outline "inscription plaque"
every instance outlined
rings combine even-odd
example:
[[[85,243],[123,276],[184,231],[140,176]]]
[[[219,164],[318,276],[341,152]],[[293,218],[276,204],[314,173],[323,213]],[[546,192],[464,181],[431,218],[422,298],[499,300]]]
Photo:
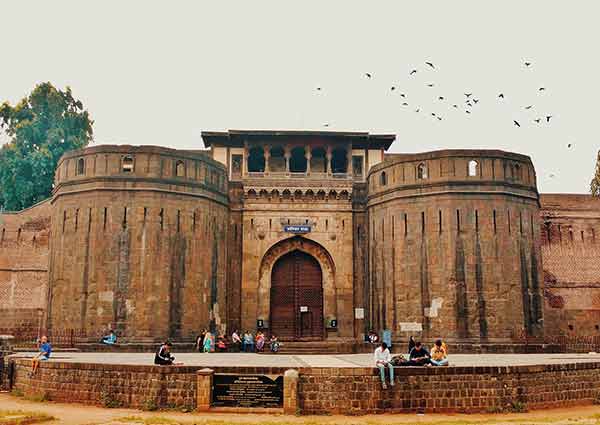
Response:
[[[212,406],[219,407],[253,407],[274,408],[283,407],[283,376],[277,375],[245,375],[223,374],[214,374],[213,379]]]

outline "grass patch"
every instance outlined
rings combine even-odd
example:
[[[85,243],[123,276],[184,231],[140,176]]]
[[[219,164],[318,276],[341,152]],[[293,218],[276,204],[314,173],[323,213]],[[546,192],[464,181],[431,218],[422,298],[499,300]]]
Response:
[[[0,410],[0,425],[20,425],[40,423],[50,421],[56,419],[51,416],[44,413],[36,412],[32,412],[17,410]]]

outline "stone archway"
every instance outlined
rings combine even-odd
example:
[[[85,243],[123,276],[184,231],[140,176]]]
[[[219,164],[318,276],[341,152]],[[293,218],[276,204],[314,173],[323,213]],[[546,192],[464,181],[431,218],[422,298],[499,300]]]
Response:
[[[335,284],[335,267],[332,258],[324,247],[313,241],[300,236],[296,236],[279,242],[269,248],[263,257],[259,271],[258,289],[257,294],[258,299],[257,306],[257,318],[263,320],[270,326],[267,322],[270,316],[271,279],[273,267],[279,258],[286,254],[296,250],[306,253],[313,257],[318,262],[322,272],[323,298],[323,316],[325,320],[337,317],[336,289]]]

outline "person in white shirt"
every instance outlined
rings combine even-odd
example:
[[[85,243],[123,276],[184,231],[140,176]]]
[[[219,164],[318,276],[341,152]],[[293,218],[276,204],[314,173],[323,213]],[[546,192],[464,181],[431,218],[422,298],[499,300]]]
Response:
[[[388,367],[390,376],[390,386],[394,386],[394,368],[391,362],[392,357],[386,343],[382,342],[380,346],[374,351],[374,355],[375,365],[379,370],[383,389],[388,389],[385,380],[385,370],[386,366]]]

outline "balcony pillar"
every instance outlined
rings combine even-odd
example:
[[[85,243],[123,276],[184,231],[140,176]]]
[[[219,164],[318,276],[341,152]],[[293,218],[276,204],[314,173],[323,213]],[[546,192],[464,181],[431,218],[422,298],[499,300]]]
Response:
[[[347,171],[348,177],[353,177],[353,173],[352,156],[352,146],[349,146],[347,153]]]
[[[311,146],[309,145],[305,147],[305,157],[307,161],[306,171],[307,175],[310,175],[311,169],[311,159],[312,155],[311,150]]]
[[[326,149],[326,158],[327,170],[327,174],[330,175],[332,174],[331,159],[332,161],[332,150],[331,146],[327,146]]]
[[[270,146],[266,145],[263,148],[265,162],[265,166],[264,173],[267,174],[268,174],[270,170],[269,167],[270,149]]]
[[[286,167],[286,173],[289,173],[290,171],[290,165],[291,149],[289,145],[286,145],[284,148],[284,155]]]

